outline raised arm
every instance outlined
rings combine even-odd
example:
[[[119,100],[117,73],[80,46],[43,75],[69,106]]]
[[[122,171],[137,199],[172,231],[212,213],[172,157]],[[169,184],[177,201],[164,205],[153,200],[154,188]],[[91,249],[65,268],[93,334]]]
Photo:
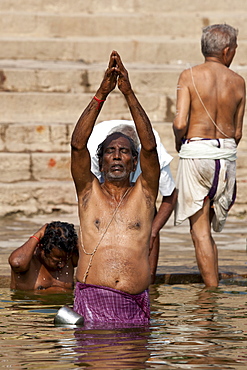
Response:
[[[47,224],[45,224],[32,236],[20,247],[13,251],[9,257],[9,263],[12,269],[15,273],[22,273],[28,271],[30,266],[30,263],[32,259],[34,253],[40,241],[44,235]]]
[[[72,151],[71,156],[71,168],[72,176],[74,180],[78,195],[83,191],[90,187],[94,175],[91,172],[91,161],[89,152],[87,148],[87,143],[92,131],[103,104],[110,92],[115,88],[117,80],[117,74],[115,70],[116,63],[115,56],[115,52],[112,52],[110,57],[109,64],[99,88],[96,93],[96,94],[83,112],[78,121],[73,132],[71,142],[71,147]]]
[[[156,199],[158,190],[160,169],[158,157],[156,147],[156,143],[155,139],[149,118],[136,97],[133,91],[129,80],[128,73],[124,66],[118,53],[116,53],[116,63],[117,65],[116,70],[118,74],[118,88],[123,94],[125,98],[129,108],[136,127],[137,132],[141,143],[140,160],[141,169],[142,171],[141,178],[143,186],[148,189],[150,195],[150,189],[152,192],[152,194]]]

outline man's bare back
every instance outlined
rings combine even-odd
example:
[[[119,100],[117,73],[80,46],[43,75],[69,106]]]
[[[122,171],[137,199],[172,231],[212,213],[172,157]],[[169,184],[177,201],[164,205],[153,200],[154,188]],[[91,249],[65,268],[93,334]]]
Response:
[[[191,106],[188,130],[186,134],[186,138],[198,137],[205,138],[224,138],[229,137],[237,139],[238,129],[235,120],[235,116],[243,97],[243,78],[225,66],[209,58],[207,62],[185,71],[181,78],[186,80],[186,84],[191,96]],[[212,120],[216,123],[221,132],[215,127]],[[179,88],[183,88],[181,85]]]

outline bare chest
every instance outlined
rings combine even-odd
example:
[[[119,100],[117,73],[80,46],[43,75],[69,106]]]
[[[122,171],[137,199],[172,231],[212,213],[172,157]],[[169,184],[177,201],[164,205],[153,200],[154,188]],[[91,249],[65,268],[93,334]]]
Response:
[[[18,289],[27,290],[46,289],[51,287],[72,288],[73,286],[73,279],[74,271],[73,267],[70,263],[61,270],[53,271],[49,271],[45,266],[40,264],[36,261],[31,264],[29,270],[25,273],[15,274],[15,288]]]

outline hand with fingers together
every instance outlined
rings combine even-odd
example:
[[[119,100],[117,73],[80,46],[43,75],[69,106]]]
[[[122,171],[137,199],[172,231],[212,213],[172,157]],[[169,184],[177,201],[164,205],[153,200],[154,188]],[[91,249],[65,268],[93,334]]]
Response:
[[[115,71],[117,72],[118,76],[118,86],[119,90],[124,94],[122,95],[128,95],[132,90],[131,84],[129,79],[128,72],[124,66],[121,59],[119,54],[116,52],[115,51],[115,56],[116,64]]]
[[[104,99],[108,96],[109,93],[115,89],[117,82],[118,72],[117,74],[116,67],[116,60],[115,56],[116,52],[114,50],[111,54],[109,62],[108,67],[105,72],[103,79],[100,85],[99,90]]]

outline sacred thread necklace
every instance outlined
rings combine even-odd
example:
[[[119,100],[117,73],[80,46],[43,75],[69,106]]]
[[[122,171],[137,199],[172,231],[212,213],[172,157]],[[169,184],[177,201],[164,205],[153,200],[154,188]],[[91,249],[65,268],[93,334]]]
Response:
[[[102,240],[106,233],[116,214],[118,210],[124,199],[128,193],[132,188],[130,188],[132,187],[128,188],[120,200],[120,201],[115,209],[113,214],[110,220],[100,238],[96,246],[92,252],[88,252],[86,251],[82,241],[82,235],[81,224],[80,227],[80,232],[81,244],[83,252],[87,255],[90,255],[90,258],[89,263],[83,278],[83,283],[85,283],[89,272],[90,266],[91,268],[93,258]]]

